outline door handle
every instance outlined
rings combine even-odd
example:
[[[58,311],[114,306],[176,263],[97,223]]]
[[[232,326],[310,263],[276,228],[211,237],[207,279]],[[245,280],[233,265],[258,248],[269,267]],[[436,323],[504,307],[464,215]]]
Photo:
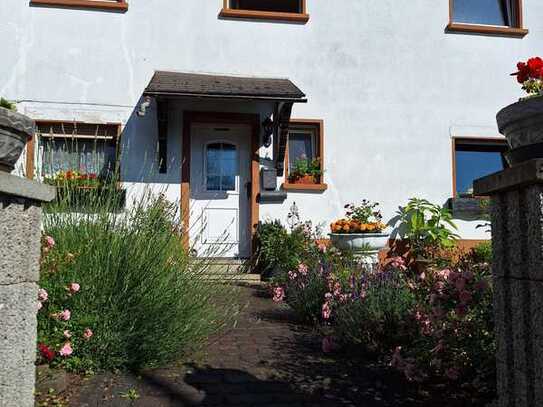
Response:
[[[245,184],[247,196],[248,199],[250,200],[252,196],[252,182],[248,181],[250,182],[246,182]]]

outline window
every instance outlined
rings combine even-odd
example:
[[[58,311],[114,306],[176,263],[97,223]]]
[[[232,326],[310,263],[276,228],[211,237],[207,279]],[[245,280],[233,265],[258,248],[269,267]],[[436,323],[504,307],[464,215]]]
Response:
[[[85,8],[125,12],[128,8],[128,4],[126,0],[31,0],[29,4],[34,5],[57,6],[62,7]]]
[[[517,36],[524,36],[529,32],[522,27],[522,0],[450,0],[450,21],[447,27],[448,31],[472,32],[482,34],[497,34]]]
[[[60,172],[77,171],[83,174],[89,175],[93,174],[100,178],[109,178],[117,169],[117,142],[120,131],[120,124],[97,124],[62,122],[37,122],[38,150],[40,173],[41,177],[52,177]]]
[[[327,189],[327,185],[324,182],[324,156],[324,141],[323,122],[319,120],[291,119],[287,147],[285,171],[285,182],[283,185],[283,189],[323,191]],[[312,166],[318,168],[319,175],[314,176],[312,182],[306,183],[298,183],[293,179],[293,175],[297,172],[297,165],[300,161],[309,163],[313,162]]]
[[[499,139],[483,139],[455,138],[453,141],[454,155],[453,167],[454,171],[453,178],[454,197],[473,196],[473,182],[474,180],[504,169],[507,165],[504,154],[508,149],[505,140]]]
[[[235,145],[227,143],[213,143],[207,145],[206,152],[206,191],[236,191],[236,179],[239,173],[238,156],[237,149]]]
[[[224,6],[220,14],[221,17],[241,18],[252,19],[279,20],[305,23],[309,20],[309,16],[306,12],[306,0],[224,0]]]

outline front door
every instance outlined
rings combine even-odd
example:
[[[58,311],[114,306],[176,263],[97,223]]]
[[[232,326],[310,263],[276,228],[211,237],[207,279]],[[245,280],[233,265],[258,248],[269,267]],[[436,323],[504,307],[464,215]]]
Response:
[[[192,246],[200,257],[217,257],[248,258],[250,254],[250,173],[250,159],[251,129],[249,125],[216,124],[193,124],[191,128],[191,208],[191,221],[190,234]]]

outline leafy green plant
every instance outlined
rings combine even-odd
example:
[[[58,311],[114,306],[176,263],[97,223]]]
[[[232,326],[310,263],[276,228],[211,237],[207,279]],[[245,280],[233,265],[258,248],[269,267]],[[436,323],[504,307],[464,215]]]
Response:
[[[184,250],[177,206],[161,196],[147,191],[142,197],[135,199],[125,213],[115,214],[110,210],[116,203],[112,194],[96,194],[92,200],[95,210],[88,213],[71,213],[63,208],[70,203],[63,200],[45,206],[44,229],[47,236],[44,240],[40,284],[42,289],[38,317],[38,332],[41,358],[53,365],[79,371],[127,368],[136,369],[160,365],[174,360],[190,349],[200,347],[208,335],[222,328],[237,311],[233,303],[235,287],[211,283],[206,275],[210,260],[191,259]]]
[[[374,223],[381,222],[382,218],[382,214],[378,208],[379,204],[375,202],[371,202],[365,199],[363,199],[359,205],[351,204],[345,205],[346,213],[347,218],[356,221],[360,223]]]
[[[0,97],[0,107],[13,111],[16,111],[16,104],[2,97]]]
[[[306,238],[299,228],[295,228],[289,233],[279,220],[259,222],[256,231],[256,247],[254,259],[256,268],[263,276],[267,277],[282,270],[287,271],[296,267],[301,260],[306,242]]]
[[[297,159],[294,163],[290,176],[291,179],[296,179],[301,178],[307,175],[315,177],[320,177],[323,173],[321,166],[320,159],[314,159],[312,160],[304,158],[300,158],[302,159]]]
[[[411,248],[417,256],[423,255],[426,250],[448,248],[452,247],[459,236],[453,231],[458,228],[453,221],[451,212],[447,209],[423,199],[412,198],[405,207],[400,207],[396,215],[389,223],[394,228],[393,237],[399,236],[408,241]]]
[[[473,255],[476,261],[480,263],[485,263],[490,264],[492,263],[493,253],[492,247],[492,243],[490,240],[479,244],[472,249]]]

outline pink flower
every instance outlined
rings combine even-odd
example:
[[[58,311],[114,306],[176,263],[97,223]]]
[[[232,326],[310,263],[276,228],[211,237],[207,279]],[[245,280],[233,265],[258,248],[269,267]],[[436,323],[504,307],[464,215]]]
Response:
[[[71,283],[70,285],[69,283],[68,289],[70,293],[70,294],[74,294],[78,292],[80,289],[80,285],[77,283]]]
[[[335,349],[335,345],[332,338],[329,336],[327,336],[323,338],[322,343],[322,351],[325,353],[331,353]]]
[[[448,269],[444,269],[437,272],[437,275],[441,278],[445,280],[447,280],[449,277],[451,273],[452,272]]]
[[[41,288],[38,291],[38,299],[40,302],[44,302],[48,300],[48,293],[45,289]]]
[[[87,340],[89,340],[93,335],[93,333],[91,329],[89,328],[85,328],[83,335],[83,337]]]
[[[72,335],[70,331],[68,330],[64,330],[63,333],[64,337],[68,339],[71,338]]]
[[[58,314],[57,315],[58,319],[65,321],[66,321],[70,320],[71,316],[71,314],[70,310],[66,309]]]
[[[60,350],[59,353],[60,355],[65,357],[69,356],[73,353],[73,349],[70,342],[66,342]]]
[[[41,302],[39,300],[37,304],[37,309],[38,311],[42,309],[43,306]]]
[[[459,295],[460,302],[463,304],[468,304],[472,299],[472,294],[467,291],[461,291]]]
[[[466,280],[463,278],[461,277],[457,279],[455,283],[455,286],[458,291],[463,291],[466,285]]]
[[[49,248],[53,248],[55,245],[56,244],[54,238],[50,236],[46,236],[45,239],[46,246]]]
[[[306,276],[308,274],[308,270],[307,266],[303,263],[300,263],[298,267],[298,270],[301,275]]]
[[[273,301],[277,303],[281,302],[283,301],[285,297],[285,293],[283,288],[281,287],[275,287],[273,290]]]
[[[331,309],[329,303],[330,302],[325,302],[322,306],[322,317],[324,320],[328,320],[330,318],[331,314]]]
[[[445,376],[449,379],[453,381],[455,381],[459,379],[460,375],[460,373],[458,369],[454,368],[450,368],[445,371]]]
[[[326,253],[327,249],[327,246],[324,244],[322,243],[318,245],[318,250],[323,253]]]
[[[334,298],[333,297],[332,293],[329,293],[329,292],[325,294],[325,299],[326,301],[330,301]]]
[[[400,256],[398,256],[393,258],[392,257],[390,264],[393,267],[400,270],[404,271],[407,269],[404,258]]]
[[[297,277],[297,273],[293,271],[289,271],[288,274],[289,279],[292,280],[296,279]]]
[[[338,282],[336,282],[333,287],[333,295],[337,297],[341,294],[341,292],[342,288],[340,283]]]

